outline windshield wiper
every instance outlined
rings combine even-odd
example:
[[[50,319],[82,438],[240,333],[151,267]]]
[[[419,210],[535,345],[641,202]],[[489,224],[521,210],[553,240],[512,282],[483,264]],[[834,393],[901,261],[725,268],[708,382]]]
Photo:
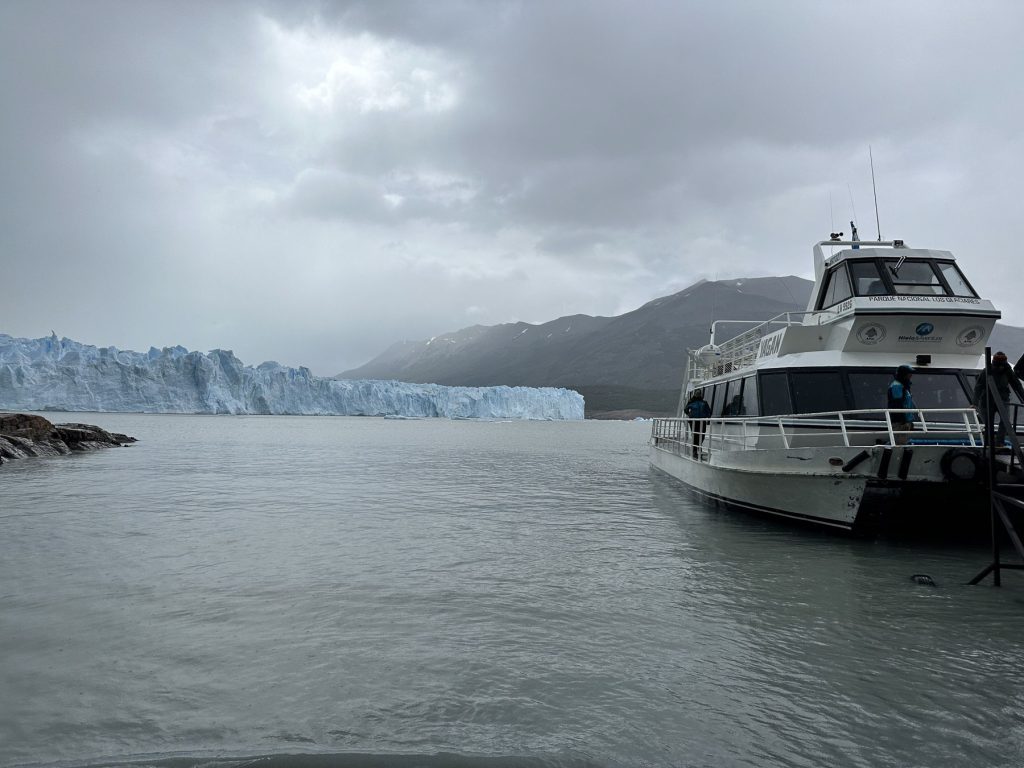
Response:
[[[898,277],[899,270],[902,266],[907,258],[906,255],[902,255],[898,260],[895,266],[891,267],[890,268],[894,276]]]

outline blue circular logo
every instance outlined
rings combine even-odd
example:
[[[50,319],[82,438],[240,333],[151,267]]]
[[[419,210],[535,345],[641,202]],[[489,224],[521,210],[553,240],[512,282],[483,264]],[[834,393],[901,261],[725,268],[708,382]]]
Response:
[[[934,326],[930,323],[925,322],[918,325],[915,330],[917,335],[924,336],[930,335],[934,331]]]

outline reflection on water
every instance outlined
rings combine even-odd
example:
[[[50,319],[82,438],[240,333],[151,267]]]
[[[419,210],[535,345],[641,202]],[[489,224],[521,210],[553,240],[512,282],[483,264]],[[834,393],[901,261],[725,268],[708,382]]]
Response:
[[[144,760],[173,766],[297,753],[307,765],[1019,765],[1022,759],[1024,578],[1008,573],[1004,590],[962,585],[988,561],[985,550],[936,549],[854,540],[704,506],[673,480],[647,468],[644,423],[491,423],[328,418],[89,415],[80,418],[142,438],[134,447],[59,459],[23,461],[0,468],[0,764]],[[909,581],[912,573],[929,573],[939,585],[925,588]]]

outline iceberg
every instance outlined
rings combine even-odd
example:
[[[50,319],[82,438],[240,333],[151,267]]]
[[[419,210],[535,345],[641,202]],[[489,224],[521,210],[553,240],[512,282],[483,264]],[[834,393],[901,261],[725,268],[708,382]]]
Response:
[[[255,367],[244,365],[231,351],[217,349],[205,354],[180,347],[151,348],[145,353],[86,345],[67,338],[22,339],[0,333],[0,409],[36,411],[58,410],[71,411],[215,414],[314,415],[438,417],[456,419],[514,419],[579,420],[584,416],[584,399],[579,393],[567,389],[498,386],[466,387],[373,380],[343,380],[313,376],[307,367],[292,368],[268,361]]]

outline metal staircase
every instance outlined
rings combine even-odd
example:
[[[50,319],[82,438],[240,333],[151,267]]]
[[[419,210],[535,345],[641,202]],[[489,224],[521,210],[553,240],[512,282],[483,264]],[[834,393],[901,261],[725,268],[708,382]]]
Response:
[[[1014,476],[1014,465],[1024,470],[1024,455],[1017,431],[1017,425],[1020,403],[1010,406],[1003,401],[995,386],[991,372],[991,347],[985,349],[986,405],[985,414],[992,413],[989,407],[993,406],[1002,423],[1007,426],[1005,431],[1010,444],[1010,454],[1003,480],[999,480],[1000,450],[1004,447],[996,445],[993,420],[987,417],[985,427],[985,442],[988,472],[987,478],[990,501],[992,562],[968,583],[975,586],[992,573],[994,586],[1001,586],[1001,570],[1024,570],[1024,545],[1013,523],[1013,513],[1024,511],[1024,485],[1006,481]],[[1002,562],[1001,557],[1001,548],[1004,537],[1009,540],[1020,562]],[[1014,418],[1010,417],[1011,406],[1014,411]]]

